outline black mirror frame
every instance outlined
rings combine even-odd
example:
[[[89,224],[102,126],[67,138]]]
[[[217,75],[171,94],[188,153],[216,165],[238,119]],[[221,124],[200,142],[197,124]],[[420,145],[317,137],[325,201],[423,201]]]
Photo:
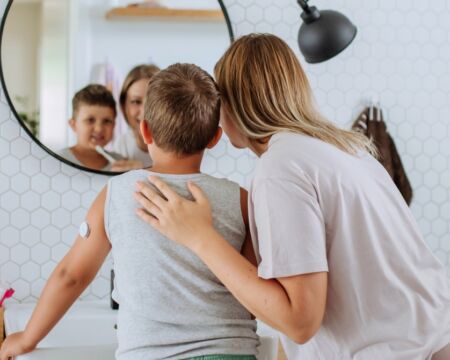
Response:
[[[2,51],[2,44],[6,20],[14,0],[8,0],[8,3],[5,9],[0,26],[0,81],[8,104],[14,116],[20,124],[21,126],[34,142],[38,145],[50,155],[60,161],[75,168],[92,173],[111,176],[120,174],[123,172],[117,172],[97,170],[88,168],[71,162],[54,152],[45,145],[38,139],[35,137],[19,115],[12,101],[7,89],[3,69],[3,64],[2,60],[3,56]],[[222,0],[217,0],[223,13],[230,38],[230,43],[234,42],[234,36],[230,19],[226,8]]]

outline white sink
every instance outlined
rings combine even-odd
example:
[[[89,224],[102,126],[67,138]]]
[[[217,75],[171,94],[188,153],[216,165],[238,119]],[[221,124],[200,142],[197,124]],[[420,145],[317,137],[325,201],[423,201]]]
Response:
[[[114,359],[115,350],[117,346],[117,341],[114,326],[116,322],[117,311],[111,310],[106,302],[78,302],[72,306],[63,318],[47,336],[38,345],[37,349],[31,353],[17,357],[16,360],[76,360],[80,359],[99,360],[109,360]],[[34,302],[33,304],[9,304],[5,312],[5,329],[7,335],[24,329],[28,321],[35,306]]]
[[[31,353],[17,357],[15,360],[77,360],[81,359],[92,360],[113,360],[117,344],[116,332],[114,327],[116,323],[117,311],[111,310],[108,303],[102,302],[89,302],[78,302],[73,305],[63,318],[47,336],[38,345],[37,349]],[[24,329],[36,304],[8,304],[5,313],[5,329],[7,335]],[[276,360],[278,341],[273,334],[261,330],[260,324],[258,324],[261,343],[259,350],[258,360]]]

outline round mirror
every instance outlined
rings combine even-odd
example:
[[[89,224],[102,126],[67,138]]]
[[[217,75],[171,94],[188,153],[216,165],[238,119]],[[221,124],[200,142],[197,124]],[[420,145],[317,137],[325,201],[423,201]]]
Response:
[[[139,129],[146,87],[153,74],[173,63],[194,63],[212,74],[214,65],[227,48],[233,36],[226,10],[221,0],[199,0],[193,3],[180,0],[142,0],[133,2],[121,0],[9,0],[1,26],[1,79],[7,99],[15,115],[29,135],[48,153],[64,162],[81,169],[96,173],[113,174],[131,169],[151,166],[151,160],[141,139]]]

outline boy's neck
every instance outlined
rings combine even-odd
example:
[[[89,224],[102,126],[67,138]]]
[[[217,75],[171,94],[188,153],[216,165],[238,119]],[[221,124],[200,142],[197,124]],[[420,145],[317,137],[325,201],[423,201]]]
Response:
[[[197,154],[191,155],[181,156],[170,153],[158,152],[152,156],[153,164],[150,170],[154,172],[165,174],[187,174],[200,173],[201,162],[203,157],[203,152]]]

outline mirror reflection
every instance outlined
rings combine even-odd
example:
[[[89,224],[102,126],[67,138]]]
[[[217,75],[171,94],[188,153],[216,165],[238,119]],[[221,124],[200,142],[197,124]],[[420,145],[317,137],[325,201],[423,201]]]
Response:
[[[8,97],[23,124],[41,145],[71,163],[92,171],[122,171],[151,166],[151,161],[139,131],[139,123],[142,119],[143,103],[147,85],[153,75],[160,69],[177,62],[195,63],[212,74],[214,65],[230,44],[230,35],[218,0],[201,0],[187,3],[181,0],[142,1],[129,5],[123,0],[14,0],[7,15],[2,35],[2,69]]]

